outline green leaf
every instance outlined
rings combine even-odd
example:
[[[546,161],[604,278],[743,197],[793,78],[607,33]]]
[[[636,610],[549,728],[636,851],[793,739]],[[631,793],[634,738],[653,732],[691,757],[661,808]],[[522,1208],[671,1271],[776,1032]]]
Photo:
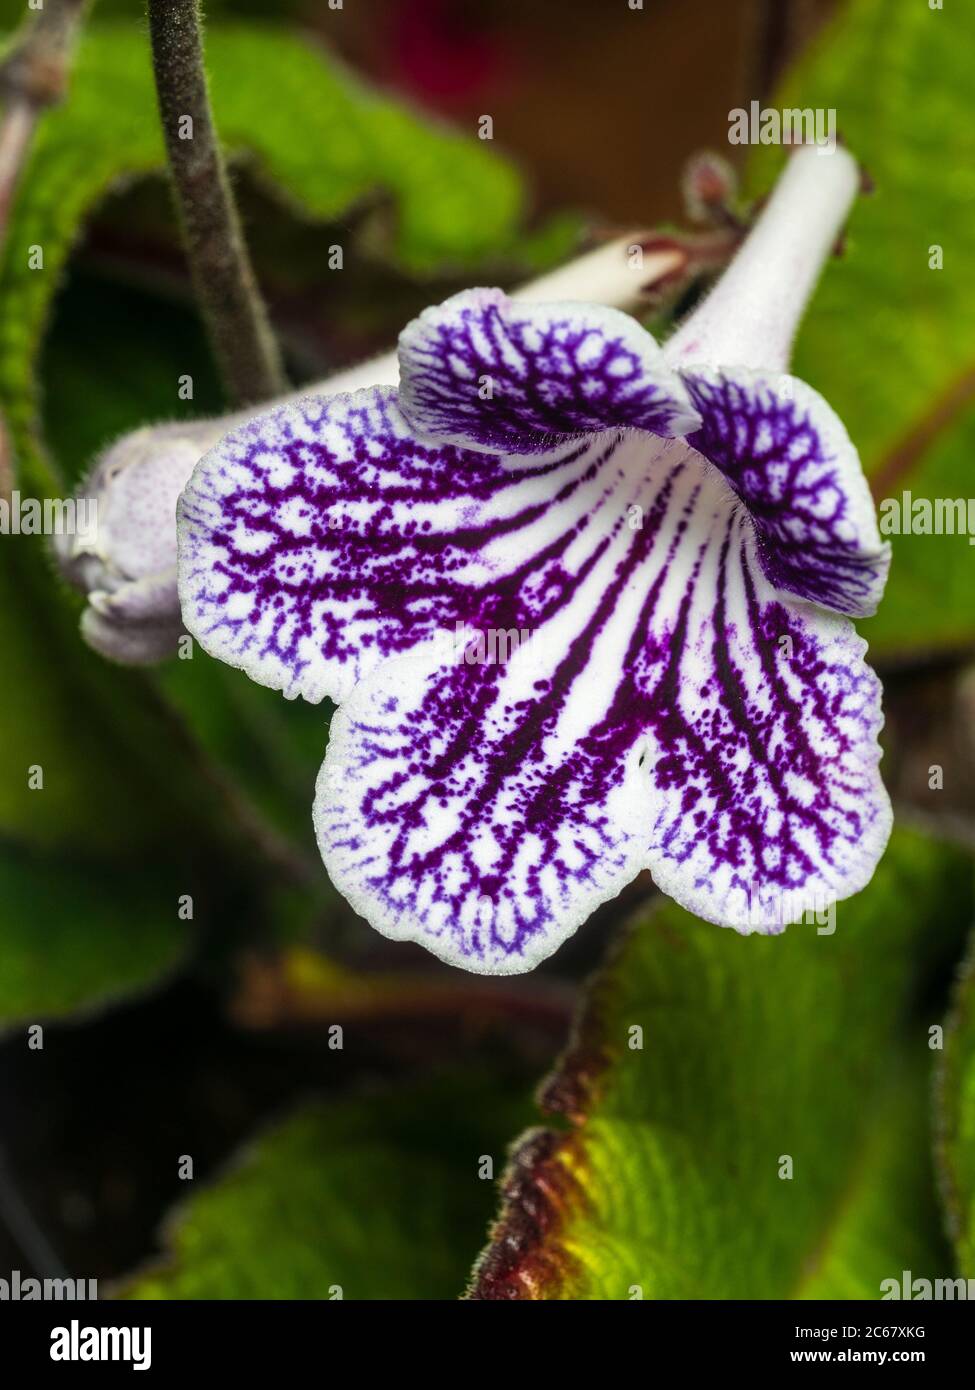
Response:
[[[9,1015],[34,1018],[115,997],[127,988],[141,988],[175,965],[187,946],[185,930],[177,916],[177,898],[194,892],[193,860],[207,866],[206,887],[240,891],[246,902],[233,902],[225,917],[239,932],[261,913],[260,876],[269,862],[254,852],[254,839],[267,836],[246,806],[141,673],[109,665],[81,642],[72,612],[59,599],[40,536],[8,536],[0,547],[0,641],[4,663],[0,691],[0,733],[5,751],[0,772],[0,842],[12,865],[28,865],[19,877],[0,876],[0,1023]],[[209,936],[217,935],[221,923],[208,917]],[[167,868],[160,888],[157,867]]]
[[[191,923],[180,919],[178,898],[188,887],[157,873],[104,861],[75,860],[30,852],[7,845],[0,847],[0,1030],[21,1023],[39,1023],[81,1008],[90,1009],[147,986],[178,965],[188,949]]]
[[[401,264],[418,272],[449,264],[459,269],[512,249],[523,204],[519,182],[511,165],[476,140],[415,116],[367,90],[317,48],[279,28],[258,25],[210,29],[206,48],[217,124],[232,158],[247,159],[255,175],[288,198],[294,210],[320,221],[342,218],[383,193],[396,205],[392,247]],[[68,100],[43,118],[13,207],[0,272],[0,403],[23,467],[37,486],[54,484],[37,455],[33,432],[37,404],[31,377],[50,303],[72,243],[86,215],[118,180],[160,171],[165,164],[144,28],[130,22],[89,25],[80,43]],[[29,269],[31,247],[43,248],[43,268]]]
[[[975,640],[972,595],[972,571],[975,554],[967,534],[911,534],[890,537],[894,552],[887,591],[875,617],[857,625],[875,652],[899,655],[913,648],[925,652],[937,648],[963,648]],[[905,516],[904,491],[909,491],[912,499],[959,499],[975,526],[975,504],[966,500],[972,495],[971,462],[975,454],[975,410],[967,409],[938,434],[903,481],[878,490],[883,496],[898,500],[900,517]]]
[[[310,1106],[262,1137],[225,1177],[189,1200],[168,1225],[169,1261],[138,1276],[122,1296],[143,1299],[246,1299],[250,1298],[443,1299],[457,1297],[490,1215],[494,1186],[478,1173],[486,1156],[500,1164],[506,1135],[524,1118],[528,1104],[508,1096],[495,1082],[471,1073],[357,1098]]]
[[[393,247],[403,264],[415,270],[429,270],[447,263],[466,268],[488,256],[512,248],[524,204],[519,179],[512,166],[475,138],[415,114],[369,90],[320,49],[277,27],[228,27],[210,31],[206,51],[214,106],[222,138],[230,149],[252,152],[260,173],[298,200],[302,211],[319,220],[332,221],[379,191],[391,193],[397,208]]]
[[[952,1254],[943,1234],[932,1160],[929,1126],[931,1103],[931,1058],[926,1033],[919,1031],[895,1062],[888,1083],[871,1112],[856,1163],[827,1237],[796,1292],[800,1298],[830,1300],[877,1300],[884,1280],[895,1278],[900,1286],[904,1269],[914,1277],[932,1280],[945,1277],[952,1268]]]
[[[975,949],[970,948],[967,960],[959,976],[953,1009],[946,1028],[942,1066],[938,1089],[938,1140],[936,1152],[950,1230],[961,1275],[970,1279],[975,1278]]]
[[[509,1197],[475,1283],[480,1297],[663,1298],[790,1298],[849,1289],[879,1297],[878,1279],[907,1267],[936,1268],[939,1247],[929,1180],[916,1155],[895,1151],[924,1125],[914,1076],[924,1063],[901,1067],[904,1024],[928,965],[970,913],[971,883],[965,859],[915,835],[898,832],[869,889],[837,907],[834,933],[820,935],[815,925],[796,924],[779,937],[742,936],[699,921],[669,904],[639,922],[595,983],[575,1041],[543,1094],[543,1103],[570,1122],[570,1128],[537,1131],[516,1151],[506,1186]],[[935,940],[930,925],[940,920],[945,932]],[[914,1027],[914,1050],[928,1051]]]
[[[5,536],[0,557],[0,643],[5,661],[0,689],[0,727],[5,749],[0,780],[0,835],[42,846],[110,851],[144,849],[179,823],[188,836],[198,830],[207,799],[199,790],[199,770],[182,750],[165,746],[165,719],[145,701],[141,676],[106,664],[81,644],[71,615],[59,603],[42,536]]]
[[[970,327],[975,315],[975,219],[972,214],[975,126],[968,116],[971,97],[971,53],[975,44],[975,8],[961,4],[934,11],[925,3],[891,5],[885,0],[854,0],[842,10],[776,95],[775,106],[835,109],[839,133],[872,177],[876,192],[860,198],[851,218],[844,255],[828,269],[799,335],[794,370],[823,393],[845,421],[881,496],[965,498],[970,495],[970,460],[975,421],[975,346]],[[894,561],[886,598],[877,619],[863,625],[864,635],[880,648],[945,645],[975,638],[975,622],[969,596],[971,555],[965,536],[894,535]],[[752,160],[753,189],[766,189],[782,154],[763,149]],[[943,247],[944,270],[929,269],[930,247]]]
[[[19,1019],[31,1021],[98,1005],[156,981],[185,958],[189,927],[177,915],[180,895],[193,895],[199,914],[206,890],[227,882],[253,897],[253,849],[227,815],[227,804],[197,747],[178,729],[141,674],[110,666],[82,644],[68,608],[60,603],[38,537],[9,536],[0,547],[0,640],[4,662],[0,693],[0,733],[4,749],[0,779],[0,1027]],[[194,856],[207,867],[208,883],[201,886],[192,867]],[[245,915],[235,903],[233,921]],[[212,937],[216,924],[205,916]]]

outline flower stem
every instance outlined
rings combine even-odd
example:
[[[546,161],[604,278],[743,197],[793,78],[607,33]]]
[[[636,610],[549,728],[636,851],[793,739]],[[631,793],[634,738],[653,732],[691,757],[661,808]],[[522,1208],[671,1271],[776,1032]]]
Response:
[[[244,241],[240,221],[212,117],[203,59],[200,0],[148,0],[148,17],[156,88],[170,167],[180,210],[192,278],[227,393],[234,404],[245,405],[271,397],[286,389],[282,365]]]

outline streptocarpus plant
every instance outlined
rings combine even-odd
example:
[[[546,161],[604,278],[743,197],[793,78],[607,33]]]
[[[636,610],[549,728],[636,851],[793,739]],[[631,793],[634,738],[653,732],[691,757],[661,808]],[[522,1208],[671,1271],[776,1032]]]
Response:
[[[313,808],[319,847],[332,881],[378,930],[420,942],[445,960],[484,973],[530,970],[642,869],[685,907],[716,924],[772,932],[868,883],[888,837],[892,813],[879,774],[880,690],[848,617],[874,611],[889,565],[857,454],[838,417],[811,387],[783,373],[796,325],[858,187],[858,167],[847,152],[796,151],[754,230],[716,288],[662,350],[631,318],[602,306],[511,302],[498,290],[470,290],[423,314],[399,338],[400,385],[282,405],[232,431],[198,465],[179,503],[179,589],[184,623],[210,653],[287,696],[339,702]]]

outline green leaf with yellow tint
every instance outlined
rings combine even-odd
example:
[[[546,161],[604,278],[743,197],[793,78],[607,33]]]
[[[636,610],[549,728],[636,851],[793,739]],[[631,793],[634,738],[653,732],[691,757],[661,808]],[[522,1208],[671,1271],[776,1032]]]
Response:
[[[638,921],[594,983],[574,1043],[545,1089],[543,1102],[564,1124],[532,1132],[515,1153],[500,1221],[475,1277],[474,1296],[601,1299],[879,1297],[879,1279],[907,1267],[937,1270],[941,1250],[932,1188],[924,1157],[926,1036],[905,1027],[932,954],[960,935],[971,910],[971,881],[966,859],[912,834],[898,832],[869,889],[837,907],[834,933],[813,923],[792,925],[781,937],[742,936],[697,920],[670,903]],[[906,1130],[921,1147],[902,1154]],[[934,941],[930,923],[941,920],[942,932]],[[903,1065],[905,1045],[915,1054]]]

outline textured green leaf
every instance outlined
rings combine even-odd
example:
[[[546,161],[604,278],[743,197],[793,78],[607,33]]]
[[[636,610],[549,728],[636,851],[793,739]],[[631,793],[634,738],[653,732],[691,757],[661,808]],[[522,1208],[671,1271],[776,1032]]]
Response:
[[[946,1205],[950,1232],[954,1241],[960,1273],[969,1280],[975,1278],[975,950],[971,949],[958,981],[955,1002],[946,1032],[943,1061],[938,1091],[938,1111],[939,1129],[937,1151],[942,1189]]]
[[[92,1008],[149,985],[178,964],[188,947],[191,923],[180,920],[178,898],[187,886],[131,866],[121,870],[110,862],[73,860],[30,852],[7,845],[0,848],[0,1030],[18,1023],[36,1023],[82,1008]]]
[[[826,274],[799,335],[794,370],[821,390],[845,421],[881,498],[910,489],[915,496],[965,498],[972,494],[970,461],[975,419],[975,342],[971,330],[975,307],[975,126],[969,118],[975,9],[969,5],[890,4],[887,0],[851,0],[776,95],[777,107],[835,108],[838,131],[872,177],[876,192],[860,199],[850,222],[845,253]],[[862,628],[869,640],[883,647],[931,646],[975,638],[975,620],[969,596],[971,556],[965,537],[903,535],[894,538],[894,566],[881,614]],[[782,152],[758,151],[752,167],[754,189],[767,188]],[[944,270],[929,269],[929,247],[943,246]],[[942,417],[953,426],[940,438]]]
[[[419,270],[451,262],[464,267],[511,245],[523,203],[519,181],[512,167],[473,138],[427,121],[361,86],[350,73],[327,61],[324,52],[278,29],[229,28],[213,30],[206,44],[213,100],[223,138],[230,149],[251,150],[262,174],[300,200],[301,207],[319,220],[333,220],[379,190],[393,194],[398,210],[394,247],[405,264]]]
[[[932,1161],[930,1131],[932,1054],[926,1045],[927,1034],[919,1031],[902,1057],[896,1060],[890,1080],[870,1114],[861,1148],[827,1235],[795,1293],[801,1298],[829,1300],[878,1299],[884,1279],[901,1280],[904,1269],[914,1277],[932,1280],[949,1276],[953,1268],[952,1254],[943,1234]]]
[[[401,264],[418,271],[448,264],[460,268],[511,248],[522,206],[519,182],[511,165],[475,139],[428,122],[369,92],[310,43],[272,26],[225,27],[209,31],[206,51],[221,138],[234,158],[246,157],[257,176],[288,197],[295,209],[317,220],[333,220],[384,194],[395,203],[393,246]],[[12,213],[0,274],[0,401],[24,466],[36,465],[31,435],[36,407],[30,376],[51,298],[72,243],[85,216],[110,187],[121,179],[163,169],[163,151],[149,63],[148,39],[141,26],[130,23],[90,24],[81,39],[68,102],[44,116]],[[43,247],[43,269],[28,269],[30,247]]]
[[[895,1151],[922,1127],[911,1073],[899,1065],[906,1021],[929,955],[970,913],[971,883],[966,860],[918,837],[898,832],[869,889],[837,908],[835,934],[819,935],[815,925],[793,925],[781,938],[743,937],[699,921],[669,904],[639,922],[595,984],[574,1044],[544,1093],[545,1105],[571,1122],[569,1129],[536,1131],[516,1152],[507,1182],[508,1200],[474,1287],[484,1297],[663,1298],[777,1298],[849,1290],[880,1296],[876,1279],[937,1260],[937,1229],[910,1230],[924,1212],[932,1223],[933,1202],[915,1155]],[[786,1156],[792,1161],[792,1178],[780,1176]],[[933,941],[930,926],[941,919],[943,933]],[[928,1051],[914,1026],[915,1050]]]
[[[485,1155],[500,1163],[506,1137],[525,1115],[527,1104],[500,1093],[497,1083],[472,1074],[307,1108],[261,1138],[226,1177],[191,1198],[169,1223],[170,1260],[137,1277],[124,1296],[147,1299],[237,1299],[258,1298],[433,1299],[457,1297],[490,1215],[494,1186],[478,1173]]]

